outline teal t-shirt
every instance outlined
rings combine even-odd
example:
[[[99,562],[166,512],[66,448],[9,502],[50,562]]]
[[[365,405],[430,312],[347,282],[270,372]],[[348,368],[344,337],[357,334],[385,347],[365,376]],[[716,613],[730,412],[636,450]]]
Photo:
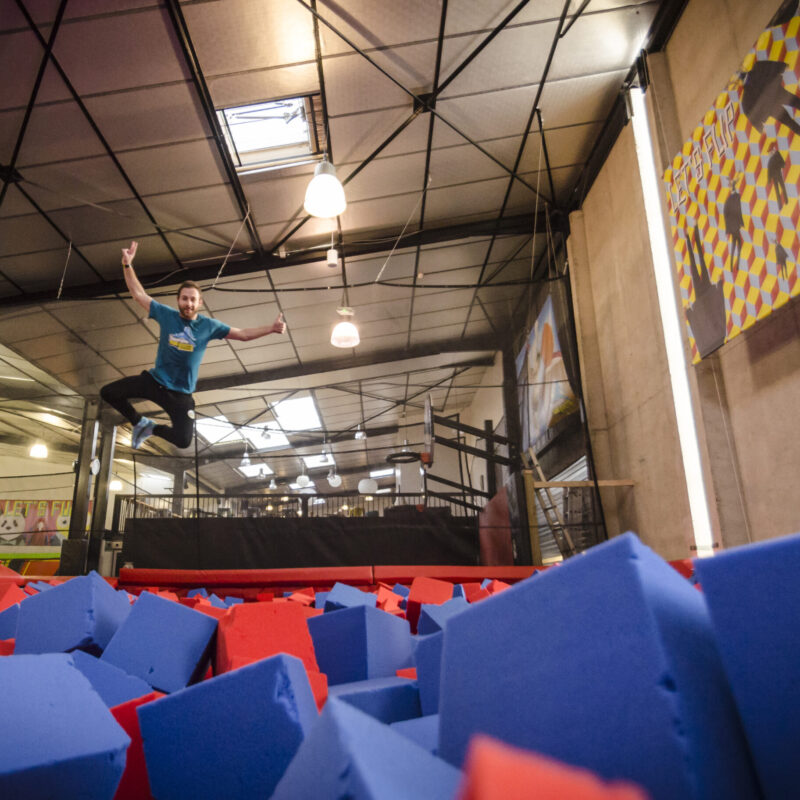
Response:
[[[160,334],[155,366],[149,371],[153,378],[168,389],[190,394],[195,388],[199,366],[209,340],[225,338],[230,331],[230,326],[217,320],[200,315],[190,321],[183,318],[177,310],[151,299],[149,317],[157,321],[160,327]]]

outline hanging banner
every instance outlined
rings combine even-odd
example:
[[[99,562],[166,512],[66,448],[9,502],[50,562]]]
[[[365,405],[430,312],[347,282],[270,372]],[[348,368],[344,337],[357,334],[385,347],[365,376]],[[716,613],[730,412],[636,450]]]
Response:
[[[516,360],[517,378],[520,389],[520,406],[524,450],[532,447],[537,451],[549,441],[548,432],[562,419],[577,410],[577,400],[568,380],[558,335],[552,298],[549,294]]]
[[[664,174],[681,297],[688,325],[693,364],[800,293],[797,261],[800,251],[797,227],[800,214],[798,187],[800,180],[800,17],[793,17],[764,31],[728,84]]]

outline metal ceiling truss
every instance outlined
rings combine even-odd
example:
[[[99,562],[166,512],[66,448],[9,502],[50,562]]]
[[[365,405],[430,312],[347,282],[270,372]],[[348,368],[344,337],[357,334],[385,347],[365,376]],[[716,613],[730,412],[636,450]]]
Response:
[[[72,98],[77,105],[95,134],[103,148],[134,197],[145,213],[149,221],[153,226],[178,267],[183,269],[183,265],[165,234],[152,215],[140,194],[133,184],[113,150],[100,130],[91,114],[50,48],[30,15],[22,0],[16,0],[16,4],[26,20],[29,27],[47,53],[50,62],[56,70]]]

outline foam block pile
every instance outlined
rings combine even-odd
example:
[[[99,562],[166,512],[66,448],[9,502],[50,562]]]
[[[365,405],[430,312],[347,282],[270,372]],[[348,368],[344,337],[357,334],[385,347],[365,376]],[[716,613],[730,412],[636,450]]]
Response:
[[[750,800],[797,797],[796,741],[800,741],[800,643],[796,631],[800,610],[800,535],[726,552],[696,564],[699,586],[685,563],[676,570],[628,533],[512,586],[493,580],[461,584],[418,576],[408,586],[379,584],[371,592],[337,583],[327,593],[300,586],[284,593],[258,592],[258,600],[216,596],[200,586],[188,592],[154,586],[136,596],[116,590],[97,574],[32,587],[0,582],[0,684],[5,689],[0,718],[0,797],[178,798],[304,798],[512,800],[525,797],[591,800]]]

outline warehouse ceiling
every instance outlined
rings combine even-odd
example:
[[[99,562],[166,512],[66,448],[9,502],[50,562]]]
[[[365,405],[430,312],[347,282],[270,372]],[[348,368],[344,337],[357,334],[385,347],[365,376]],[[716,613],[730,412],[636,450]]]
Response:
[[[121,280],[120,249],[138,240],[137,271],[149,292],[170,302],[178,282],[193,278],[204,286],[206,313],[239,328],[271,322],[282,311],[288,333],[248,342],[216,342],[207,350],[196,395],[198,419],[223,417],[239,428],[215,446],[200,438],[201,451],[239,456],[245,446],[240,434],[268,423],[290,443],[264,452],[261,460],[281,479],[298,475],[300,454],[314,454],[327,442],[348,489],[411,435],[414,446],[424,397],[431,392],[437,414],[454,415],[466,409],[509,331],[523,329],[531,279],[546,274],[566,231],[566,214],[578,205],[592,178],[604,132],[639,51],[670,26],[680,3],[625,0],[442,1],[222,0],[6,0],[0,22],[0,338],[0,441],[15,447],[38,436],[66,452],[77,445],[84,399],[95,397],[103,383],[149,368],[154,360],[157,328],[130,299]],[[282,131],[298,116],[310,121],[310,153],[289,164],[287,150],[230,151],[228,137],[242,120],[273,117]],[[309,218],[303,210],[303,193],[324,150],[344,184],[348,208],[336,219]],[[311,431],[277,425],[274,412],[277,401],[310,397],[321,421]],[[229,491],[257,489],[264,481],[245,477],[231,460],[204,468],[208,483]],[[350,351],[333,348],[329,337],[340,305],[353,307],[362,342]],[[217,111],[271,101],[281,104],[231,113],[229,129]],[[147,450],[168,455],[169,445],[151,438]],[[331,268],[325,255],[333,242],[340,256]],[[369,431],[366,440],[352,438],[359,425]],[[129,438],[120,434],[117,453],[123,455]],[[288,98],[300,98],[302,112],[292,111]]]

